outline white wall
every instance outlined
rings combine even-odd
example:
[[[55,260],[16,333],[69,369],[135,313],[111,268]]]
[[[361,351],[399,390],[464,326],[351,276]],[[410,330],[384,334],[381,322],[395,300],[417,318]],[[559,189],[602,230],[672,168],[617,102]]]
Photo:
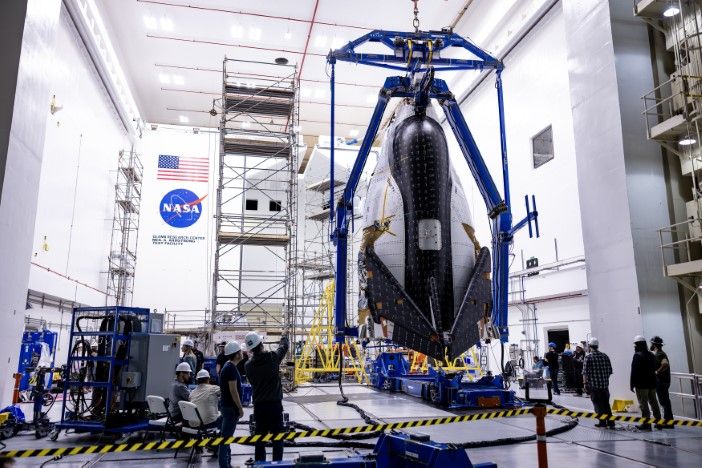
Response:
[[[177,319],[201,325],[204,318],[204,309],[210,309],[211,278],[212,274],[211,260],[215,231],[214,211],[216,194],[213,174],[217,165],[219,150],[219,135],[204,129],[198,134],[193,134],[192,127],[172,127],[160,125],[156,131],[145,130],[139,150],[144,168],[139,240],[135,278],[134,305],[159,310],[191,310],[191,312],[177,312]],[[199,219],[190,227],[178,228],[168,225],[160,216],[159,205],[165,194],[176,188],[188,189],[200,197],[207,196],[201,203],[202,211]],[[210,174],[208,182],[197,182],[157,180],[157,166],[159,154],[187,157],[210,157]],[[186,236],[193,242],[185,242],[180,245],[162,245],[154,243],[154,235]]]
[[[540,264],[556,262],[555,238],[558,245],[558,259],[583,256],[583,248],[578,193],[563,15],[559,7],[552,9],[542,20],[506,58],[503,78],[512,207],[515,223],[525,216],[524,195],[536,194],[541,238],[529,239],[527,228],[515,235],[511,271],[523,270],[522,258],[538,257]],[[494,79],[491,75],[460,107],[498,187],[502,188],[499,130]],[[578,298],[536,304],[542,354],[546,328],[569,328],[572,341],[584,340],[589,329],[587,298]],[[583,268],[575,271],[568,269],[525,280],[525,295],[532,298],[588,290]],[[453,137],[449,137],[450,148],[465,187],[479,240],[489,246],[491,236],[484,203]],[[531,138],[549,125],[552,125],[555,158],[538,169],[533,169]],[[521,314],[516,307],[509,307],[510,342],[517,344],[522,337],[518,324]],[[446,123],[447,136],[452,133]],[[516,300],[516,295],[511,293],[510,300]],[[492,369],[499,368],[493,362]]]
[[[107,281],[105,272],[110,245],[114,200],[114,189],[118,152],[123,149],[129,150],[131,142],[65,9],[61,16],[56,38],[56,52],[52,62],[47,64],[52,70],[51,93],[64,108],[52,115],[48,113],[36,218],[29,289],[82,303],[97,306],[105,305]],[[29,311],[28,315],[35,316],[36,312]]]

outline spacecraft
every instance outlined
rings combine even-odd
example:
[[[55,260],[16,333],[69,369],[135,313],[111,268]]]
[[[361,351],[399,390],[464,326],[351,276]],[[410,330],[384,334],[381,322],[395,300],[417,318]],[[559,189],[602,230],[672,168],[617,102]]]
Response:
[[[491,262],[489,249],[480,245],[474,231],[466,197],[450,158],[445,134],[431,107],[416,107],[412,98],[405,98],[397,107],[387,130],[375,170],[369,182],[362,221],[363,233],[359,255],[359,318],[362,336],[387,339],[440,360],[456,358],[480,340],[480,324],[489,321],[492,305],[490,272]]]

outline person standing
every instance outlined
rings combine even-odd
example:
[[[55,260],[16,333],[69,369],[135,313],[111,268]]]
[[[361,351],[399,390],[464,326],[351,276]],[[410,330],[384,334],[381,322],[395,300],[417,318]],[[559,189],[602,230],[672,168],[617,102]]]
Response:
[[[241,360],[241,347],[235,340],[226,344],[223,352],[227,359],[219,375],[219,386],[221,394],[221,418],[222,416],[220,436],[226,438],[233,436],[238,420],[242,418],[244,414],[241,399],[242,389],[241,378],[236,367],[237,363]],[[231,450],[230,445],[222,443],[219,448],[218,459],[220,468],[229,468],[231,465]]]
[[[656,394],[659,402],[663,409],[663,417],[667,420],[673,420],[672,408],[669,393],[669,389],[671,381],[670,366],[667,354],[662,350],[663,342],[662,338],[658,336],[654,336],[651,340],[651,351],[653,352],[656,363]],[[672,429],[676,426],[673,425],[662,425],[663,428]]]
[[[543,356],[546,361],[549,369],[549,375],[552,382],[552,387],[554,395],[560,395],[560,390],[558,384],[559,363],[558,358],[558,354],[556,351],[556,345],[553,341],[548,344],[550,350]]]
[[[216,348],[218,353],[216,359],[216,366],[215,368],[216,374],[218,377],[222,369],[227,361],[226,357],[224,353],[224,348],[227,344],[226,341],[221,341],[223,342],[217,344]]]
[[[195,339],[192,351],[196,358],[196,370],[195,368],[193,372],[198,372],[203,369],[203,366],[205,361],[204,354],[198,348],[199,342]]]
[[[193,351],[194,345],[193,341],[190,339],[186,339],[183,343],[181,349],[183,353],[181,358],[181,362],[184,362],[190,365],[191,369],[191,372],[195,372],[197,365],[197,360],[196,356]]]
[[[593,404],[594,410],[599,416],[612,416],[611,407],[609,401],[610,397],[609,388],[609,378],[612,373],[612,368],[610,360],[606,354],[599,351],[599,342],[597,338],[592,337],[589,341],[589,348],[590,352],[584,357],[582,374],[585,388],[589,390],[591,400]],[[614,421],[608,420],[601,420],[594,426],[602,428],[607,427],[612,428],[616,427]]]
[[[189,364],[185,362],[181,362],[176,367],[176,380],[173,382],[169,399],[169,411],[171,419],[175,423],[183,420],[179,405],[178,404],[179,401],[189,401],[190,392],[187,386],[188,383],[191,379],[191,368]]]
[[[254,417],[256,429],[256,434],[262,434],[283,432],[284,428],[283,421],[282,391],[279,367],[290,346],[287,337],[283,334],[276,352],[264,351],[262,337],[255,332],[251,332],[245,338],[246,346],[251,355],[245,367],[248,380],[252,388],[252,397],[254,409]],[[283,451],[283,441],[274,441],[272,451],[272,461],[282,461]],[[265,442],[257,442],[255,446],[255,461],[266,461],[266,456]]]
[[[573,354],[573,359],[574,381],[575,391],[577,396],[582,396],[583,392],[583,378],[582,374],[583,366],[583,362],[585,357],[585,353],[583,347],[578,344]]]
[[[651,411],[655,419],[661,419],[661,415],[656,396],[656,363],[655,358],[652,353],[648,351],[646,344],[646,340],[643,336],[637,335],[634,339],[635,354],[632,361],[630,379],[630,387],[631,391],[636,393],[637,398],[642,414],[643,418],[651,418]],[[645,431],[651,431],[651,424],[647,422],[636,426],[637,429]],[[660,429],[660,425],[656,423],[656,428]]]

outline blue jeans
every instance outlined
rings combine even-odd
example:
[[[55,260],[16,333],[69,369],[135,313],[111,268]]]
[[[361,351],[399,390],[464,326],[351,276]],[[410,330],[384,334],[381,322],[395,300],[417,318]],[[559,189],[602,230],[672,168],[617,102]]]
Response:
[[[238,409],[231,407],[223,407],[221,409],[221,428],[220,435],[225,438],[233,436],[239,418],[238,415]],[[231,452],[230,445],[224,443],[219,446],[218,457],[220,468],[230,468],[231,464]]]

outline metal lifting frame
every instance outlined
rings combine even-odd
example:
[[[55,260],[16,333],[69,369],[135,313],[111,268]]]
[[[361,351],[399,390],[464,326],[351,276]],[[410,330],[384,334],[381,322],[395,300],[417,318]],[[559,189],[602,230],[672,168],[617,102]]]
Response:
[[[508,339],[507,317],[508,299],[509,251],[514,234],[528,224],[530,237],[539,237],[538,218],[534,195],[530,208],[529,198],[525,195],[526,217],[513,226],[511,208],[502,83],[501,74],[504,66],[501,62],[466,39],[450,31],[412,33],[375,30],[329,53],[326,60],[331,67],[330,79],[331,99],[331,141],[334,142],[335,102],[335,63],[341,61],[404,71],[406,76],[387,77],[378,95],[378,100],[343,194],[334,212],[330,212],[330,222],[337,221],[331,236],[336,246],[335,339],[343,343],[345,336],[356,336],[356,328],[346,326],[346,268],[349,226],[353,213],[353,198],[369,153],[388,102],[393,97],[413,97],[417,106],[426,107],[432,99],[436,99],[442,107],[485,203],[492,222],[492,292],[493,304],[491,323],[503,343]],[[454,97],[444,80],[434,78],[434,71],[454,71],[458,70],[495,70],[496,78],[504,197],[500,194]],[[355,48],[368,42],[384,44],[393,50],[392,55],[357,53]],[[477,59],[441,58],[441,51],[452,47],[465,49]],[[334,177],[334,144],[331,145],[330,176]],[[330,206],[334,205],[334,188],[330,192]],[[416,74],[423,74],[420,80],[415,80]]]

